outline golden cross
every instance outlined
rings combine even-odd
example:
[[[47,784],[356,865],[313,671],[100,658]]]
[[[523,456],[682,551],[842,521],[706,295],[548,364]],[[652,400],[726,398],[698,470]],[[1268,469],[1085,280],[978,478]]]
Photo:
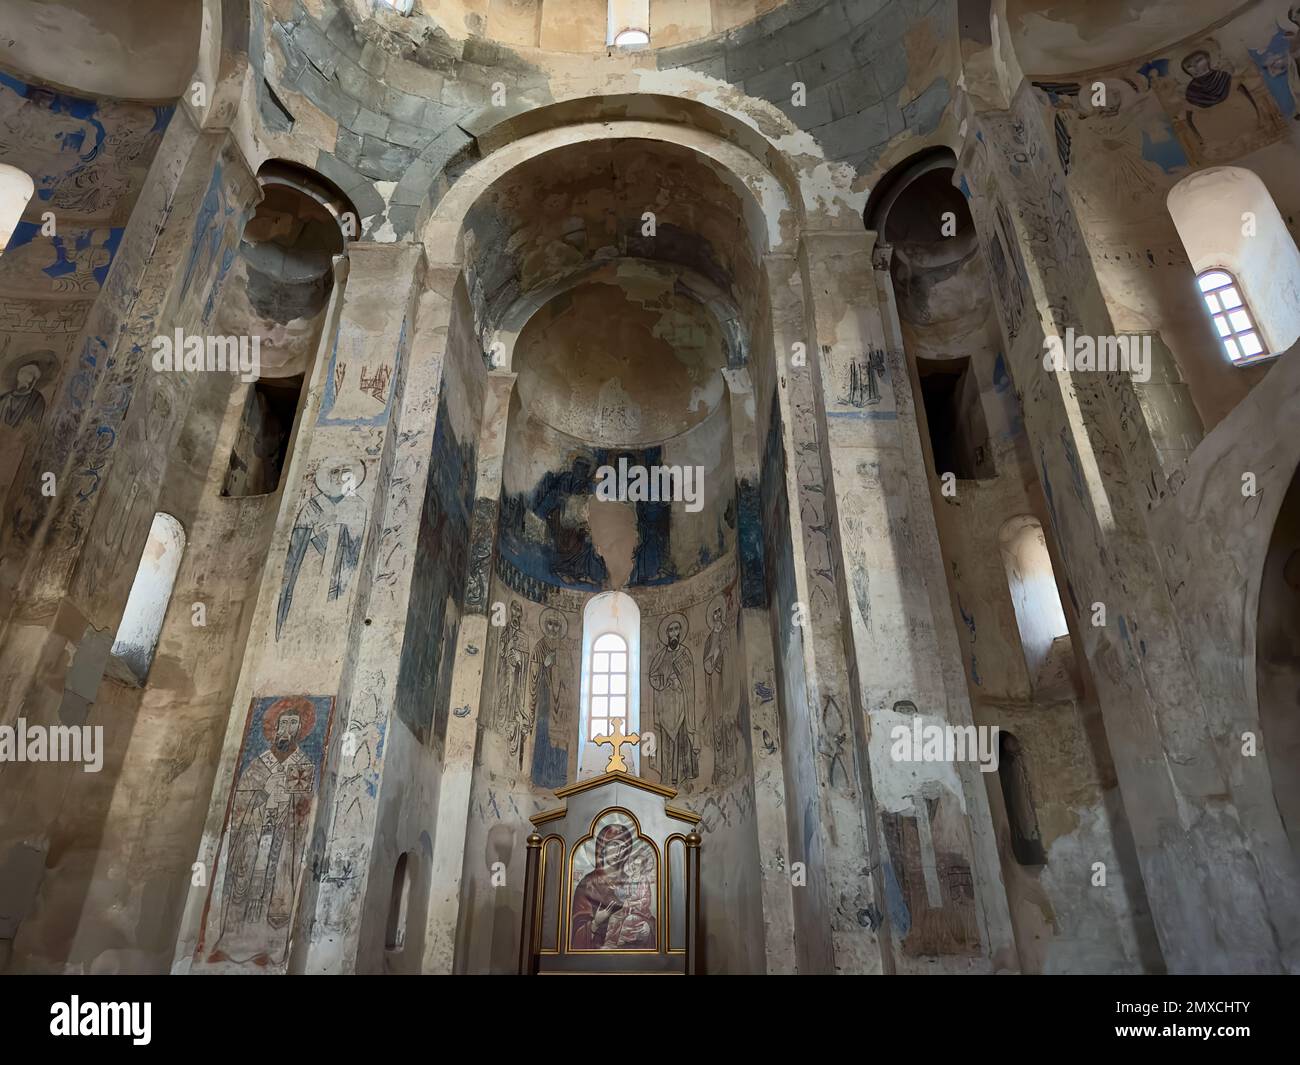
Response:
[[[623,718],[614,718],[611,723],[610,735],[600,735],[593,737],[592,742],[598,745],[610,744],[614,749],[604,772],[629,772],[629,768],[621,753],[621,746],[629,744],[635,745],[639,743],[640,737],[636,732],[626,736],[623,732]]]

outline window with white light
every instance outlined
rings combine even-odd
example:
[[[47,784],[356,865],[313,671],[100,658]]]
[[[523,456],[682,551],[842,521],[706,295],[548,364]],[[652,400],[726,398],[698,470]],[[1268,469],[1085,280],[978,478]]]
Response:
[[[617,728],[624,736],[640,732],[640,614],[636,602],[624,592],[605,592],[589,598],[583,613],[582,667],[580,694],[578,780],[602,774],[610,756],[611,746],[594,743],[596,736],[610,736]],[[639,772],[640,750],[635,744],[620,748],[634,773]]]
[[[1233,362],[1266,354],[1257,326],[1234,277],[1224,270],[1210,270],[1198,276],[1198,284],[1205,304],[1225,352]]]
[[[173,516],[160,512],[155,515],[113,644],[107,669],[110,675],[135,686],[144,686],[158,646],[186,542],[186,534],[180,522]]]
[[[589,738],[593,740],[598,736],[609,735],[614,719],[620,719],[623,734],[628,734],[628,649],[626,641],[616,633],[605,633],[593,642],[591,672],[591,708],[589,720]]]
[[[1168,192],[1168,208],[1197,281],[1197,293],[1211,317],[1221,347],[1212,353],[1217,359],[1225,355],[1231,365],[1247,365],[1282,354],[1300,339],[1300,250],[1262,177],[1244,167],[1214,167],[1185,176]]]
[[[607,45],[619,48],[635,48],[647,46],[650,42],[649,27],[649,0],[610,0],[608,7],[608,24]]]

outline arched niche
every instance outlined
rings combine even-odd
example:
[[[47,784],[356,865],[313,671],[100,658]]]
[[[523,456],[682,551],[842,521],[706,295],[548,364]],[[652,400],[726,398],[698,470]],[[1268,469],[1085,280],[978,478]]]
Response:
[[[1000,361],[1001,339],[992,307],[990,275],[979,247],[974,225],[963,191],[954,183],[956,159],[948,148],[934,146],[896,164],[873,189],[864,217],[866,227],[877,234],[877,246],[887,255],[894,303],[916,395],[935,476],[967,480],[990,480],[998,476],[997,445],[1007,447],[1007,431],[1018,423],[1018,412],[1012,410],[998,381],[1007,372]]]
[[[1263,338],[1266,354],[1279,354],[1290,348],[1300,336],[1300,252],[1266,186],[1256,173],[1243,167],[1209,167],[1186,177],[1171,189],[1166,203],[1195,273],[1201,278],[1211,271],[1226,271],[1237,283]]]
[[[1255,659],[1262,746],[1271,775],[1274,798],[1293,849],[1300,857],[1300,471],[1296,471],[1282,504],[1265,555],[1259,595]]]
[[[248,384],[221,494],[228,497],[258,496],[274,492],[287,465],[293,431],[308,378],[325,330],[338,273],[336,266],[357,229],[355,210],[339,189],[314,172],[284,161],[270,160],[257,173],[262,196],[242,235],[239,253],[225,287],[215,326],[219,335],[244,338],[256,346],[258,379]]]

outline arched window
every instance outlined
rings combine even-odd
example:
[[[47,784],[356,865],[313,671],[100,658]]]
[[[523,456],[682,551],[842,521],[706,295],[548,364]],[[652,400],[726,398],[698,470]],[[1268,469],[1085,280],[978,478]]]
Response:
[[[1284,352],[1300,337],[1300,252],[1266,186],[1254,172],[1240,167],[1215,167],[1186,176],[1168,194],[1168,208],[1197,277],[1200,297],[1208,310],[1225,354],[1237,365]]]
[[[1037,688],[1048,667],[1058,640],[1068,641],[1069,629],[1060,598],[1043,528],[1037,518],[1025,514],[1008,520],[999,531],[999,543],[1015,612],[1031,685]]]
[[[0,164],[0,255],[7,246],[34,192],[34,184],[32,178],[20,169],[6,164]]]
[[[1235,362],[1265,353],[1256,322],[1240,291],[1240,287],[1233,276],[1225,270],[1213,269],[1199,275],[1198,284],[1205,304],[1227,355]]]
[[[639,732],[640,618],[637,603],[624,593],[610,592],[591,597],[584,611],[582,662],[578,779],[603,773],[612,749],[608,744],[598,745],[593,741],[596,736],[611,736],[618,730],[624,735]],[[639,772],[639,748],[628,746],[621,749],[633,772]]]
[[[608,7],[608,24],[607,45],[620,48],[635,48],[647,46],[650,42],[649,27],[649,0],[610,0]]]
[[[111,652],[109,672],[120,679],[140,686],[144,685],[155,654],[186,542],[185,532],[179,521],[171,515],[159,512],[155,515]]]

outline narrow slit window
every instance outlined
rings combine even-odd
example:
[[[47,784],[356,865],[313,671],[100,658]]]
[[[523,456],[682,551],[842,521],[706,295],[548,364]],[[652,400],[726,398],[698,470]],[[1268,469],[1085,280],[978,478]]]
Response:
[[[155,515],[111,651],[108,670],[110,674],[130,684],[143,688],[156,652],[186,542],[185,532],[179,521],[171,515],[160,512]]]
[[[1198,287],[1225,353],[1234,363],[1268,354],[1261,338],[1257,324],[1242,294],[1241,289],[1235,278],[1225,270],[1213,269],[1198,275]]]
[[[1021,746],[1017,738],[1009,732],[999,732],[999,763],[998,770],[1009,826],[1012,851],[1018,864],[1029,867],[1044,866],[1048,860],[1042,842],[1029,780]]]
[[[385,941],[386,950],[401,951],[404,947],[410,898],[411,878],[407,852],[399,856],[395,869],[390,897],[390,904],[387,921]]]

